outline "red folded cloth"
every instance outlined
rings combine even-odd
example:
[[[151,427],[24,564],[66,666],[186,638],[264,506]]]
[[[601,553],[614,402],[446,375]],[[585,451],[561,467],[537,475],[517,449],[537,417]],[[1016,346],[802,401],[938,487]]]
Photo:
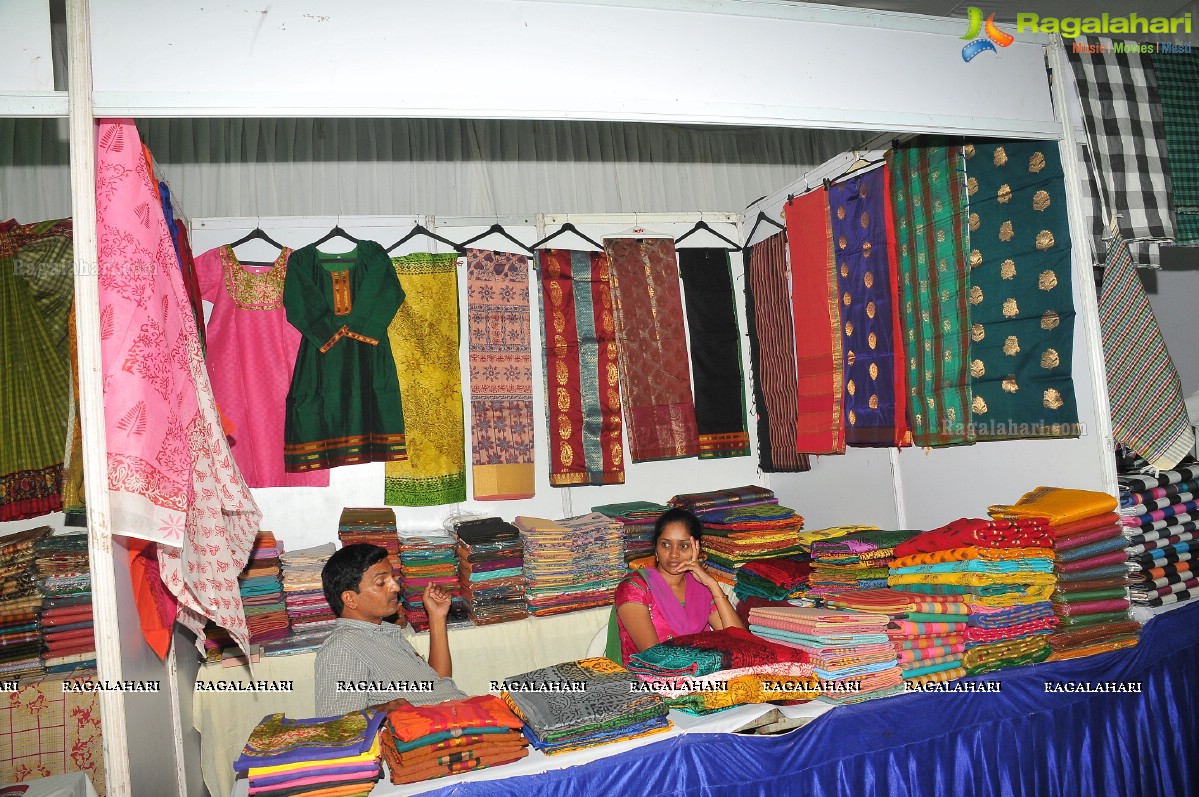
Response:
[[[1119,524],[1122,518],[1116,511],[1096,516],[1053,527],[1051,531],[1055,537],[1067,536],[1113,524]]]
[[[1054,550],[1066,550],[1088,544],[1122,536],[1122,525],[1116,524],[1080,532],[1065,536],[1057,536],[1054,541]]]
[[[1113,564],[1125,563],[1127,557],[1123,550],[1115,551],[1072,562],[1064,563],[1059,562],[1054,566],[1057,571],[1066,573],[1087,570]]]
[[[895,559],[910,555],[971,546],[988,547],[1051,547],[1052,538],[1047,522],[1040,518],[1022,518],[1010,521],[973,518],[961,518],[940,528],[922,533],[897,545],[894,551]]]

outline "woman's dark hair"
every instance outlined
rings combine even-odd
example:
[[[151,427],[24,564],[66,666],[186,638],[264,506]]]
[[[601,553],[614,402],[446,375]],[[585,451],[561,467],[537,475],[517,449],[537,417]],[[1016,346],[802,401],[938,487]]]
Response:
[[[682,523],[692,538],[697,541],[701,540],[703,533],[703,525],[697,516],[688,510],[679,508],[672,508],[661,514],[655,524],[653,538],[655,547],[666,526],[672,523]]]
[[[344,608],[344,603],[341,596],[347,589],[358,593],[364,572],[377,563],[387,558],[388,554],[386,548],[366,543],[356,543],[345,546],[333,554],[326,562],[321,573],[323,593],[330,607],[336,616],[340,617]]]

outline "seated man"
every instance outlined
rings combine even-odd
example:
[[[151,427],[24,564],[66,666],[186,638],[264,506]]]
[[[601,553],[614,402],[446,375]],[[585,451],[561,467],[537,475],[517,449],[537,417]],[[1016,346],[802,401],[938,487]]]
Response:
[[[451,597],[439,587],[428,585],[422,595],[430,626],[430,650],[428,663],[420,657],[405,637],[401,627],[382,620],[399,612],[398,589],[385,548],[360,543],[347,545],[330,557],[322,571],[323,592],[337,618],[335,629],[320,647],[315,664],[317,716],[335,716],[373,706],[387,710],[407,702],[418,706],[467,696],[454,685],[446,622]]]

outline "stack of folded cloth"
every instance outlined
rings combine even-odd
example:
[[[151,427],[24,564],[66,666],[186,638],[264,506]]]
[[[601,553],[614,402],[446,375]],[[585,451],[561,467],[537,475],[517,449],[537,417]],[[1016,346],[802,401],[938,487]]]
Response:
[[[1139,638],[1139,626],[1129,615],[1130,604],[1126,590],[1125,540],[1116,510],[1118,501],[1107,493],[1075,489],[1041,487],[1022,497],[1016,504],[990,507],[992,516],[1007,518],[1040,517],[1048,521],[1054,549],[1055,585],[1052,606],[1060,622],[1049,640],[1052,651],[1050,660],[1071,659],[1135,645]]]
[[[1121,521],[1126,538],[1127,565],[1132,574],[1131,599],[1139,611],[1174,605],[1199,598],[1199,571],[1193,565],[1193,558],[1199,549],[1195,534],[1199,526],[1199,464],[1181,464],[1173,470],[1160,472],[1157,476],[1135,475],[1120,477],[1121,493]]]
[[[43,600],[40,620],[44,638],[44,664],[47,672],[57,674],[85,668],[94,668],[96,660],[92,610],[91,587],[87,531],[69,528],[44,536],[34,544],[36,568]]]
[[[524,572],[524,552],[518,528],[498,518],[481,518],[454,522],[453,529],[457,538],[458,576],[461,591],[470,620],[477,626],[521,619],[528,616],[526,604],[526,582]]]
[[[259,531],[255,538],[248,563],[238,578],[240,591],[251,643],[257,645],[287,638],[291,634],[281,580],[280,547],[271,531]]]
[[[888,615],[887,635],[894,650],[905,681],[914,683],[950,681],[967,675],[961,661],[966,647],[967,618],[970,610],[964,595],[928,595],[888,589],[873,589],[836,593],[826,596],[825,601],[830,608]]]
[[[366,797],[381,774],[380,729],[386,714],[367,709],[338,717],[289,720],[282,714],[268,715],[256,726],[234,766],[235,771],[247,773],[249,784],[248,794],[258,797]]]
[[[456,543],[454,537],[443,531],[424,531],[420,532],[406,532],[400,536],[399,547],[402,605],[408,621],[417,632],[429,629],[428,616],[423,603],[423,592],[428,585],[440,586],[451,595],[451,604],[447,622],[452,625],[470,624],[459,583]]]
[[[895,650],[886,634],[889,619],[887,615],[825,609],[789,607],[764,607],[750,610],[750,632],[776,642],[794,647],[805,653],[821,683],[821,700],[836,704],[855,703],[903,692],[903,679]]]
[[[755,597],[770,601],[783,601],[801,596],[807,591],[810,573],[812,568],[807,553],[787,557],[755,560],[744,564],[736,572],[734,592],[739,600]]]
[[[522,722],[497,695],[488,695],[421,706],[406,706],[389,712],[381,736],[381,748],[393,784],[410,784],[512,762],[528,755],[528,741],[521,732]]]
[[[280,558],[282,570],[282,585],[288,617],[292,630],[293,650],[307,649],[318,646],[334,627],[336,618],[325,597],[322,586],[321,573],[326,562],[335,551],[335,545],[331,542],[319,546],[283,553]]]
[[[603,656],[558,664],[505,679],[501,697],[523,722],[526,736],[535,748],[550,755],[648,736],[669,730],[673,725],[667,717],[668,706],[660,695],[641,689],[641,679]]]
[[[344,508],[340,516],[338,536],[343,546],[358,543],[374,544],[384,548],[388,551],[394,577],[399,580],[401,576],[399,555],[399,543],[395,513],[391,508]]]
[[[524,571],[527,582],[527,604],[529,613],[538,616],[554,614],[610,604],[616,587],[628,571],[623,552],[622,523],[597,512],[578,517],[556,521],[524,516],[515,519],[524,547]]]
[[[772,642],[735,628],[675,637],[629,657],[629,669],[646,683],[645,689],[661,695],[670,706],[693,714],[706,714],[745,704],[769,702],[807,702],[818,696],[818,685],[813,675],[813,668],[802,651],[790,646]]]
[[[670,499],[669,505],[692,511],[702,521],[704,528],[703,550],[707,556],[706,565],[716,579],[730,586],[735,585],[735,571],[744,563],[760,559],[784,557],[800,553],[799,536],[804,520],[792,509],[779,505],[772,490],[752,485],[743,487],[702,493],[678,495]]]
[[[801,531],[799,535],[799,544],[803,550],[810,552],[812,547],[816,542],[840,538],[858,532],[879,530],[877,526],[861,525],[847,525],[820,529],[806,529]]]
[[[38,617],[43,602],[34,561],[36,544],[51,532],[48,527],[20,532],[0,538],[0,680],[11,680],[22,676],[39,675],[44,671],[42,655],[43,639]]]
[[[887,587],[889,562],[894,558],[895,546],[917,535],[919,531],[905,531],[874,530],[870,531],[857,531],[831,539],[817,541],[811,545],[812,573],[809,586],[810,594],[816,596],[853,589],[875,589]]]
[[[889,585],[902,591],[933,595],[963,595],[969,605],[968,626],[962,633],[966,648],[961,662],[970,675],[1043,660],[1051,654],[1047,636],[1059,624],[1050,601],[1054,586],[1052,538],[1043,518],[1018,518],[1011,520],[974,519],[962,518],[943,527],[917,535],[896,547],[888,578]]]
[[[596,506],[591,510],[620,521],[625,525],[623,530],[625,557],[630,569],[652,567],[654,555],[653,530],[658,517],[670,507],[643,501],[635,501]]]

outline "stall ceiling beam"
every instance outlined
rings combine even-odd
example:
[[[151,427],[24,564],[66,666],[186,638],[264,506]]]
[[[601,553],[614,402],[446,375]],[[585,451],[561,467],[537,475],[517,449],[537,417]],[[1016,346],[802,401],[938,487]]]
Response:
[[[46,91],[42,92],[8,91],[0,91],[0,117],[66,117],[68,113],[68,103],[67,92]]]

